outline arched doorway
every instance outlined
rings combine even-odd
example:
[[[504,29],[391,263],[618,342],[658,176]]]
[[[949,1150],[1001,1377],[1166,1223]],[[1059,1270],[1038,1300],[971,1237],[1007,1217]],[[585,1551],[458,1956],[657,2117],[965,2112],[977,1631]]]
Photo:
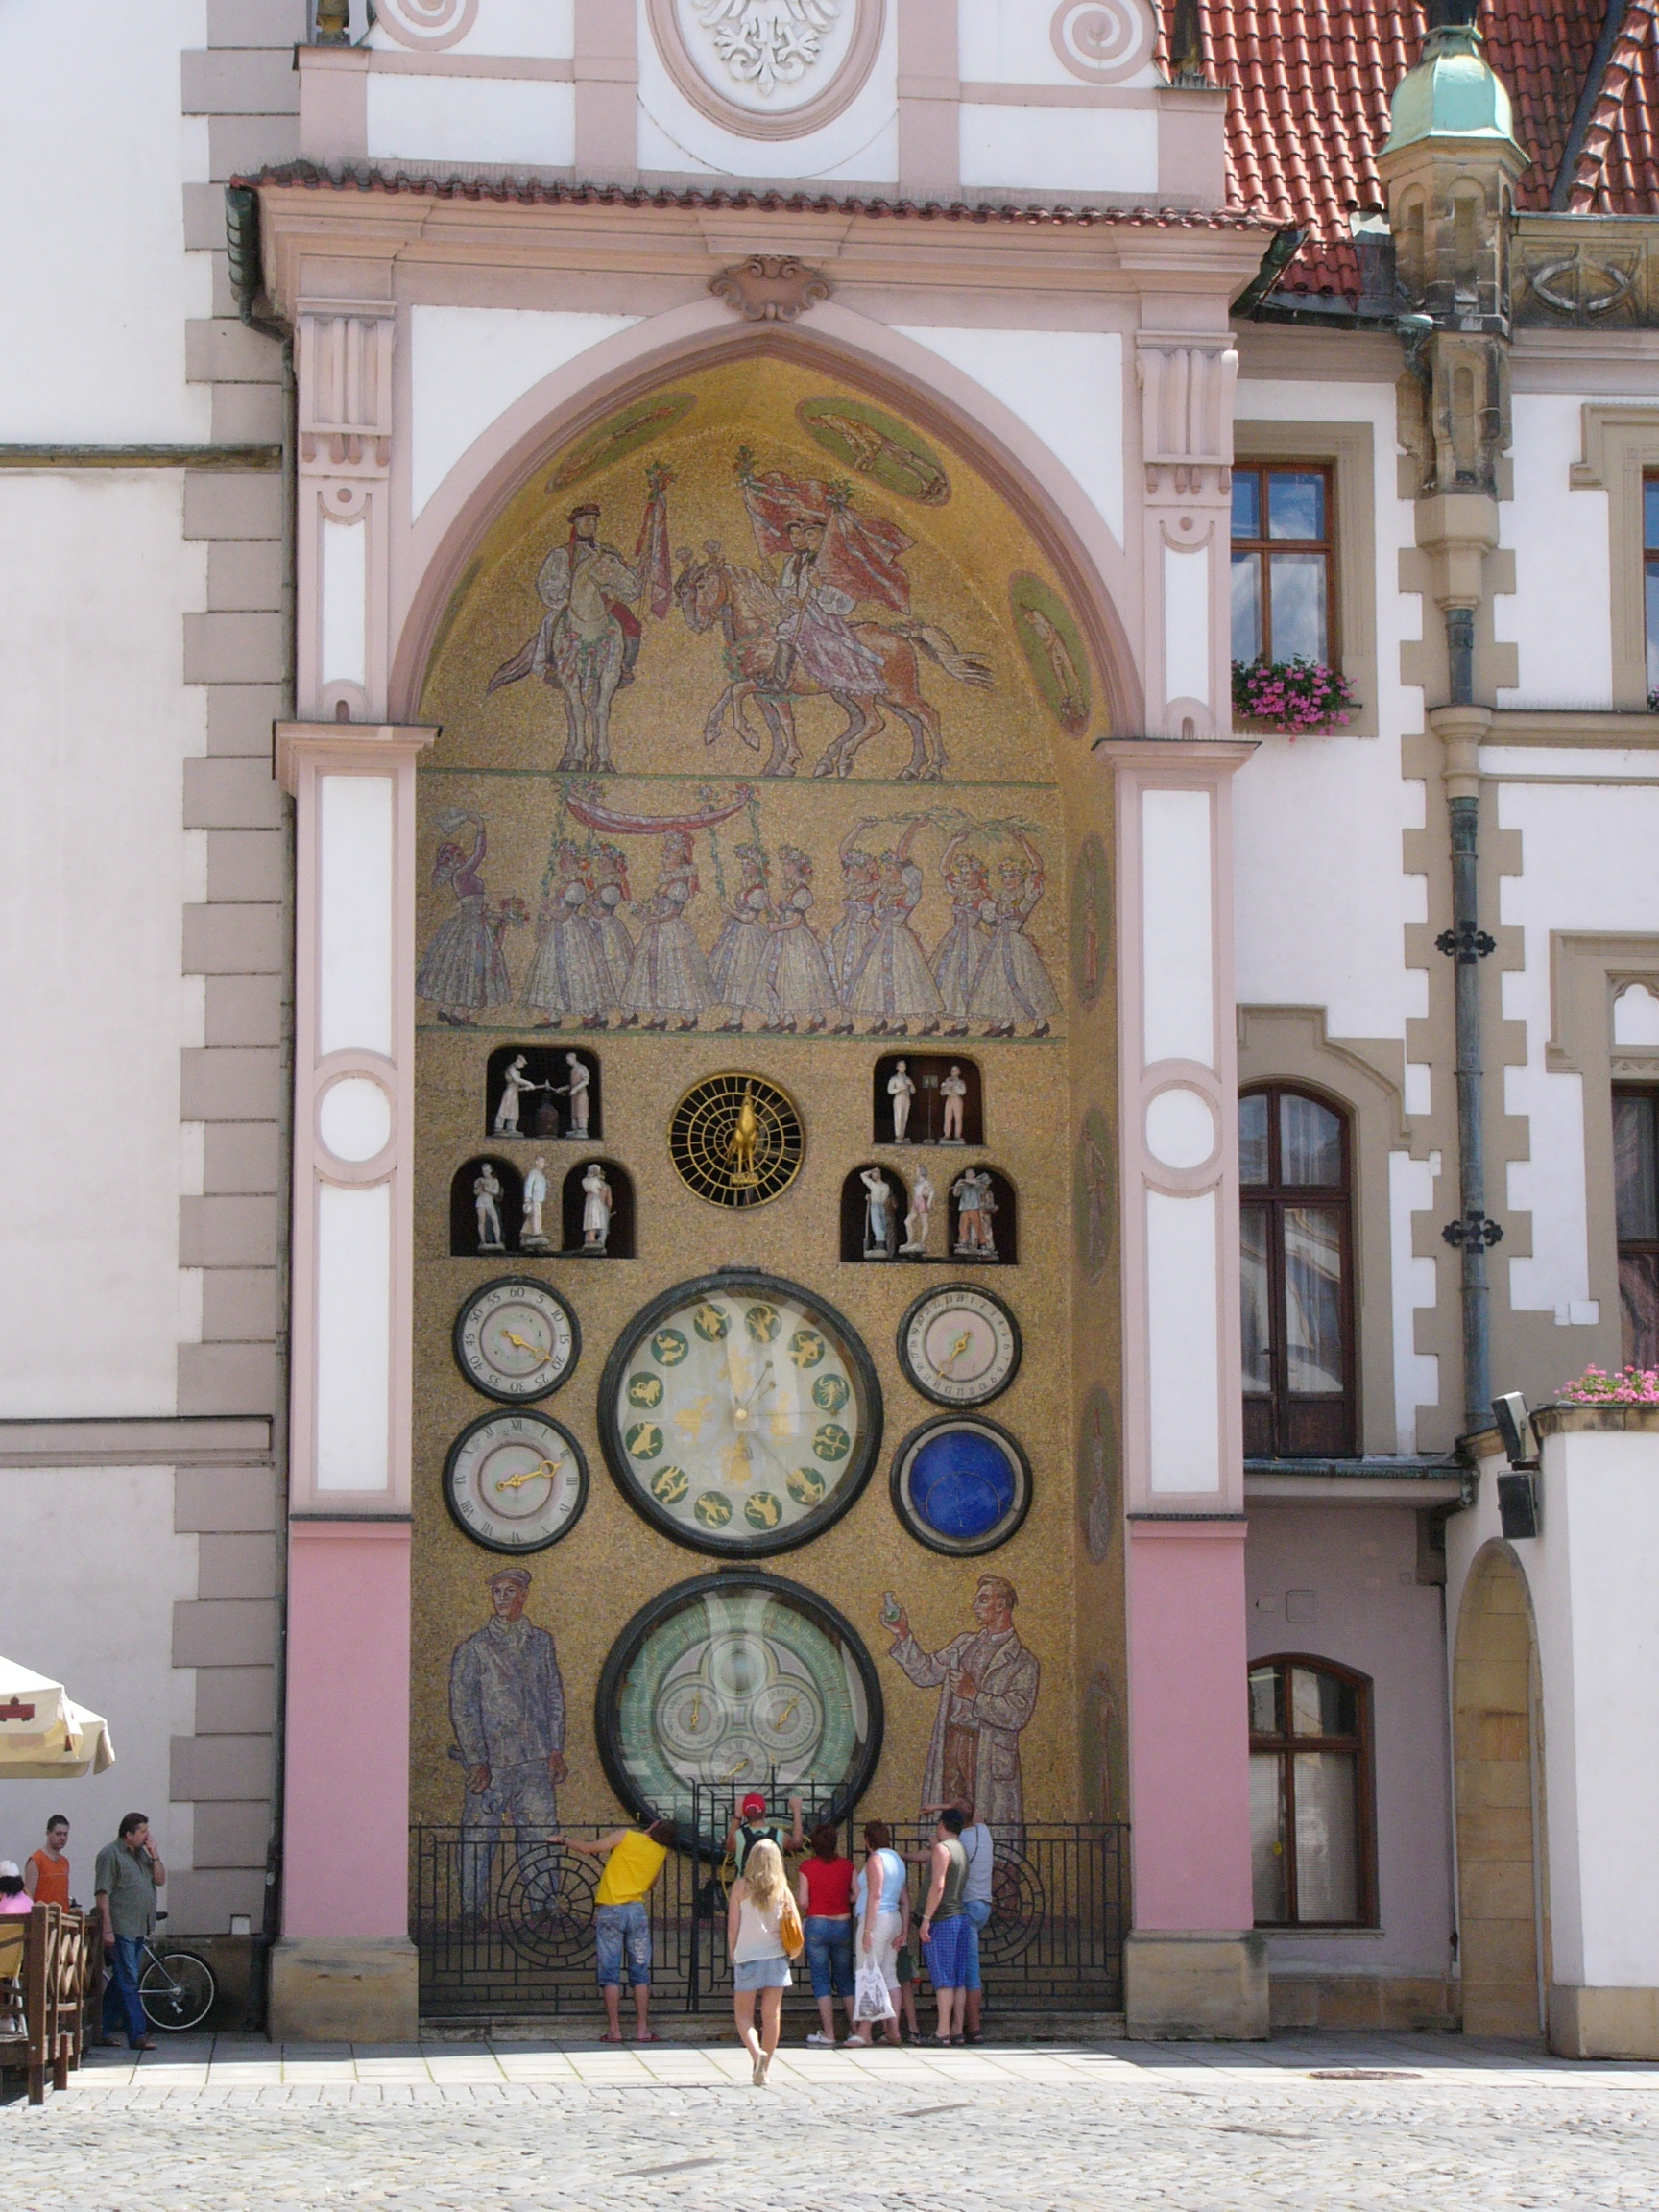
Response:
[[[1464,2032],[1468,2033],[1532,2037],[1542,2032],[1549,1945],[1542,1818],[1543,1790],[1536,1641],[1527,1582],[1507,1546],[1494,1541],[1479,1553],[1469,1576],[1459,1613],[1454,1672],[1454,1739]]]

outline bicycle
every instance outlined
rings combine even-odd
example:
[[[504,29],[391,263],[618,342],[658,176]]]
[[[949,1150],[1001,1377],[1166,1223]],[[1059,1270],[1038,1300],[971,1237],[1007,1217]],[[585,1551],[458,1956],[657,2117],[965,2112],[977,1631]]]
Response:
[[[196,1955],[180,1950],[158,1951],[148,1936],[140,1944],[139,1999],[146,2017],[155,2028],[168,2033],[184,2033],[205,2019],[217,2000],[217,1984],[209,1966]]]

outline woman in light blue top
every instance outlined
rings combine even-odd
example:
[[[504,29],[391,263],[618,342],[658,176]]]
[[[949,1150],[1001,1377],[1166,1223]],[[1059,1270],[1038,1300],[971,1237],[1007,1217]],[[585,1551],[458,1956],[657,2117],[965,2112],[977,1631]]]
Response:
[[[868,1854],[857,1877],[854,1905],[854,1924],[858,1931],[857,1964],[875,1964],[882,1974],[893,2007],[893,2015],[883,2024],[886,2041],[900,2044],[897,1954],[901,1944],[908,1941],[910,1912],[905,1863],[892,1847],[891,1829],[881,1821],[870,1821],[863,1830]],[[868,2045],[873,2041],[873,2021],[856,2023],[850,2040]]]

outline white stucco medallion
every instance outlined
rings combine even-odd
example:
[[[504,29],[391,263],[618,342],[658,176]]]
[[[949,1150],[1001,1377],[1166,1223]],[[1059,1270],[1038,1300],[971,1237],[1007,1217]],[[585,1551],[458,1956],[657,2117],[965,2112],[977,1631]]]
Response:
[[[663,61],[681,91],[707,116],[745,137],[799,137],[822,127],[847,106],[864,85],[880,41],[887,0],[647,0],[653,34]]]
[[[1145,68],[1152,59],[1156,38],[1156,25],[1151,9],[1142,0],[1062,0],[1051,19],[1050,39],[1057,57],[1068,71],[1084,82],[1104,84],[1119,83]]]

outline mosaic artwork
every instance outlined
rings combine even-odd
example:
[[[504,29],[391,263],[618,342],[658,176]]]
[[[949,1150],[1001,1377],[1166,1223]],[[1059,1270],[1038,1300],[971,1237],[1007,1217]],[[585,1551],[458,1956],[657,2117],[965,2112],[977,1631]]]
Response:
[[[1087,652],[1071,613],[1057,592],[1036,575],[1017,574],[1010,583],[1010,599],[1016,630],[1026,662],[1047,708],[1067,734],[1079,735],[1087,729],[1092,711],[1092,688]]]
[[[1098,1566],[1107,1557],[1118,1524],[1118,1485],[1115,1426],[1112,1404],[1105,1389],[1096,1384],[1085,1400],[1077,1460],[1077,1498],[1090,1558]]]
[[[1073,1215],[1078,1263],[1088,1283],[1099,1281],[1110,1250],[1116,1203],[1111,1137],[1103,1112],[1095,1106],[1086,1113],[1076,1145],[1073,1189]]]
[[[1071,903],[1070,950],[1073,984],[1080,1001],[1090,1008],[1097,1002],[1105,980],[1110,954],[1112,911],[1110,868],[1103,844],[1097,832],[1092,832],[1083,840],[1074,865]]]

